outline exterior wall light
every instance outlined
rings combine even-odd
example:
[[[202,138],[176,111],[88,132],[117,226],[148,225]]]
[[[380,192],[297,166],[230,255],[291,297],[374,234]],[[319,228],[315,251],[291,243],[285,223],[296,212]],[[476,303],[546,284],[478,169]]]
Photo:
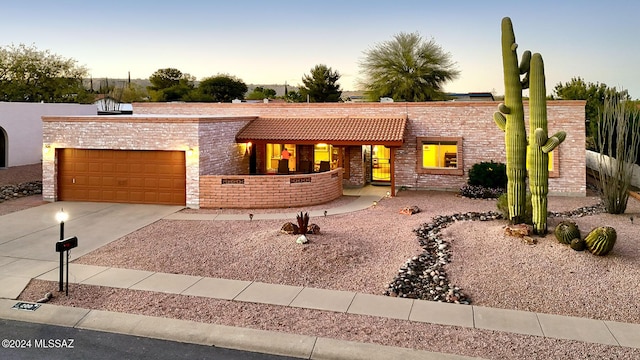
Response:
[[[187,156],[191,157],[192,156],[194,152],[193,148],[189,147],[187,151],[186,150]]]
[[[44,153],[47,154],[51,151],[51,145],[49,144],[45,144],[44,147]]]

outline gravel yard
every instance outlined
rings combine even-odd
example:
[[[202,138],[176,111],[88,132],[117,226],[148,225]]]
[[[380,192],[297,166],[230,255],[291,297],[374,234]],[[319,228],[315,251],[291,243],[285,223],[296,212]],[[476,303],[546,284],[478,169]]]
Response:
[[[476,200],[461,198],[452,193],[401,191],[396,198],[383,199],[377,206],[353,213],[310,219],[321,227],[321,235],[310,235],[310,244],[295,244],[295,236],[280,233],[279,229],[286,220],[252,221],[159,221],[80,258],[77,263],[216,277],[382,294],[406,261],[422,252],[413,230],[438,215],[495,210],[495,200]],[[505,220],[454,222],[440,233],[449,245],[452,262],[444,266],[450,282],[463,289],[474,305],[514,309],[636,323],[640,323],[640,289],[635,285],[640,277],[640,201],[630,198],[627,213],[623,215],[601,214],[575,218],[584,236],[593,227],[607,225],[617,229],[618,239],[612,252],[604,258],[576,251],[558,243],[552,235],[536,239],[538,244],[528,245],[520,239],[504,235]],[[498,332],[443,326],[328,312],[82,285],[74,285],[72,297],[55,297],[51,303],[57,304],[185,319],[414,348],[495,359],[514,358],[546,359],[553,358],[640,358],[640,350]],[[597,198],[553,197],[549,198],[549,210],[560,212],[597,203]],[[33,281],[19,298],[34,301],[48,291],[56,293],[56,282]],[[412,216],[399,214],[400,208],[417,205],[422,211]],[[269,210],[199,210],[212,211],[259,213]],[[548,224],[550,230],[562,219],[553,217]],[[351,201],[345,196],[327,207]],[[312,209],[286,209],[289,213]]]

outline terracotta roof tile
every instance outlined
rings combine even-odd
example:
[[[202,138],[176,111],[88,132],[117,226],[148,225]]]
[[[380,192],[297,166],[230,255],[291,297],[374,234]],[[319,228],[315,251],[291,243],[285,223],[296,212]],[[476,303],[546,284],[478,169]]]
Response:
[[[326,118],[300,118],[296,117],[284,118],[275,118],[261,117],[252,121],[237,134],[236,138],[237,142],[260,141],[300,143],[363,144],[401,145],[403,141],[406,122],[406,117],[386,118],[346,117]]]

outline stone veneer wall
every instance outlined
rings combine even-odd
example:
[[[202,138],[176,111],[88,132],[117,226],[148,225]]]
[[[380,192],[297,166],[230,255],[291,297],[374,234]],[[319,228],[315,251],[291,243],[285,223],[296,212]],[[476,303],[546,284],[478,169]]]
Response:
[[[464,102],[399,103],[285,104],[277,103],[267,104],[261,103],[257,104],[171,103],[134,103],[135,114],[186,114],[238,116],[253,116],[276,117],[280,116],[321,117],[330,116],[389,117],[408,116],[408,123],[405,135],[405,143],[396,151],[396,188],[433,189],[457,190],[466,183],[470,167],[478,162],[491,160],[505,162],[504,133],[498,129],[492,119],[499,102]],[[567,138],[556,151],[559,158],[559,177],[549,178],[549,190],[552,195],[586,195],[586,165],[584,148],[585,144],[585,124],[584,101],[548,101],[549,132],[553,133],[560,130],[567,130]],[[463,175],[418,174],[416,170],[417,162],[417,137],[463,137]],[[528,129],[528,104],[525,103],[525,115]]]
[[[296,175],[253,175],[249,176],[233,175],[204,175],[200,177],[200,207],[205,208],[280,208],[306,206],[325,203],[341,197],[343,192],[342,181],[342,167],[328,172]]]

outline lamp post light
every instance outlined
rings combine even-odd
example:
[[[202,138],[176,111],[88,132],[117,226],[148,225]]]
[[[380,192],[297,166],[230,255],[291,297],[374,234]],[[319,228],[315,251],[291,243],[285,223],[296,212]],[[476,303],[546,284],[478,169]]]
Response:
[[[61,207],[61,210],[56,213],[56,220],[59,222],[60,226],[60,240],[64,240],[64,222],[68,220],[68,215]],[[59,291],[62,292],[63,290],[63,252],[60,252],[60,258],[59,281]]]

